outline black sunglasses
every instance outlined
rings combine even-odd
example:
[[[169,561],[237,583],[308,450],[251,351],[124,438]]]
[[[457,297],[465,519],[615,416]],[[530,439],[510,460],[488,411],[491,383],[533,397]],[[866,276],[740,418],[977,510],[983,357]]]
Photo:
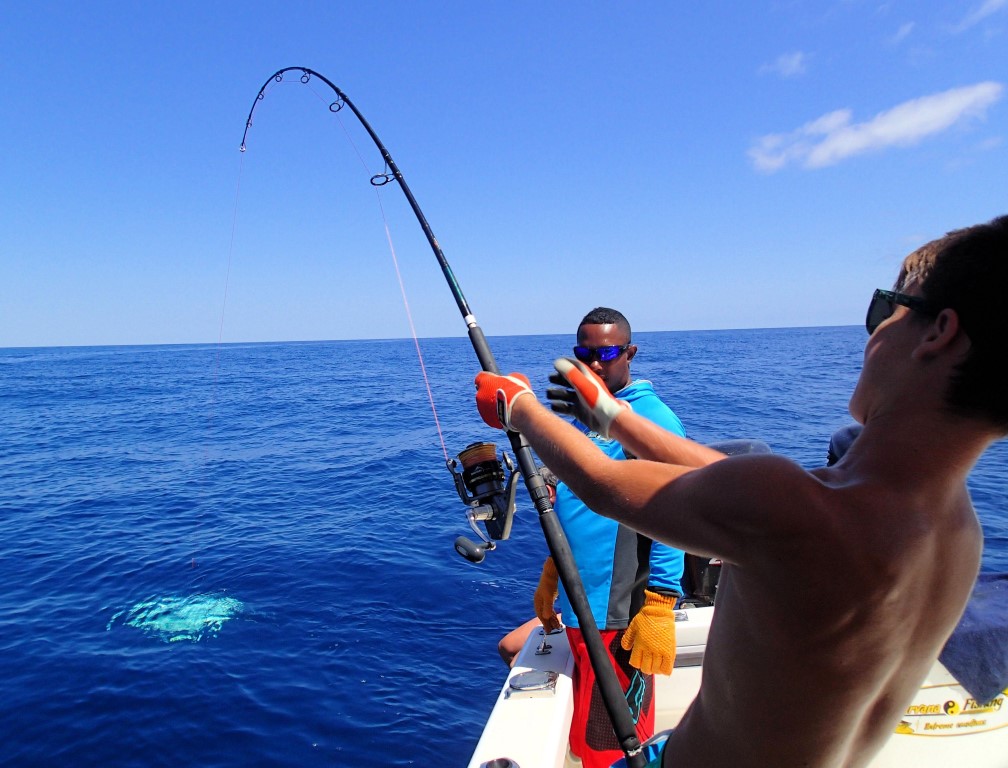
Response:
[[[629,348],[630,343],[622,345],[609,345],[596,347],[580,346],[574,346],[573,351],[575,356],[579,361],[590,364],[593,360],[597,359],[602,362],[608,362],[615,359]]]
[[[925,299],[889,290],[876,289],[872,297],[866,316],[865,325],[869,335],[873,334],[879,325],[892,315],[897,305],[905,306],[912,310],[931,316],[939,314]]]

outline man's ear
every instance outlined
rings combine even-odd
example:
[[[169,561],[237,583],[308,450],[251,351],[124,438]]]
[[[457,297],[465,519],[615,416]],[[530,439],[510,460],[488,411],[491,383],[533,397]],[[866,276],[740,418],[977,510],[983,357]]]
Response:
[[[631,343],[626,350],[627,361],[629,362],[633,359],[637,352],[637,345]]]
[[[914,357],[921,359],[928,359],[943,353],[950,352],[964,354],[969,350],[971,343],[963,329],[957,312],[951,308],[944,308],[928,326],[925,334],[914,351]]]

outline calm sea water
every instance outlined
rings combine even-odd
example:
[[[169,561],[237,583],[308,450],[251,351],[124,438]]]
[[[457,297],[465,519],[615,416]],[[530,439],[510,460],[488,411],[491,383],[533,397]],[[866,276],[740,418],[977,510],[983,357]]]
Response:
[[[453,539],[469,531],[449,474],[411,340],[281,344],[17,349],[0,350],[0,733],[0,763],[22,765],[151,766],[453,766],[467,762],[506,673],[495,651],[498,636],[531,615],[531,596],[546,549],[533,506],[521,495],[512,537],[476,566],[454,553]],[[865,334],[861,327],[639,334],[635,375],[651,378],[697,440],[757,437],[809,467],[824,463],[829,434],[849,421],[845,407],[860,367]],[[420,342],[449,456],[476,440],[506,441],[479,421],[472,400],[476,359],[465,337]],[[984,570],[1008,570],[1008,446],[1002,442],[986,455],[970,482],[986,535]],[[551,359],[571,346],[567,335],[490,338],[501,369],[526,371],[543,390]]]

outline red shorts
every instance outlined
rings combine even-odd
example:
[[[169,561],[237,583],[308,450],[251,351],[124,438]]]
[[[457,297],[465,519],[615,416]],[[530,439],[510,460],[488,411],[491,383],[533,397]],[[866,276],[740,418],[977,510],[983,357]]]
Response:
[[[573,694],[574,708],[569,740],[571,752],[582,760],[583,768],[607,768],[624,755],[613,730],[612,723],[596,682],[582,634],[579,629],[568,627],[566,631],[574,660]],[[616,671],[617,678],[624,692],[638,738],[642,743],[652,736],[654,731],[654,679],[630,665],[630,652],[622,649],[621,640],[625,630],[607,630],[601,632],[602,642]]]

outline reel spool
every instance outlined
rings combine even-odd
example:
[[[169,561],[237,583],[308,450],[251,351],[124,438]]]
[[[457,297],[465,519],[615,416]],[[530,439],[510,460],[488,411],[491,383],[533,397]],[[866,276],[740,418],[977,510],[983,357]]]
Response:
[[[495,549],[494,540],[504,540],[509,537],[515,509],[515,500],[519,473],[510,457],[504,452],[498,460],[495,443],[471,443],[458,454],[457,460],[448,460],[447,465],[452,474],[456,489],[460,498],[469,508],[466,514],[470,526],[482,542],[477,543],[464,536],[459,536],[455,541],[455,550],[472,563],[482,562],[486,552]],[[482,522],[486,530],[485,536],[476,523]],[[462,467],[462,472],[455,471],[460,463]]]

